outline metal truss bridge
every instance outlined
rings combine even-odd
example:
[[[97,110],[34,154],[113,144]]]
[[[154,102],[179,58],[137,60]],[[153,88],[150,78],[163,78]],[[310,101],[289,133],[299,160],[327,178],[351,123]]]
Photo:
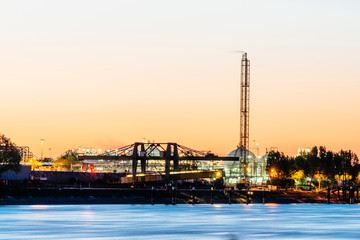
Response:
[[[113,150],[109,150],[102,154],[84,153],[78,155],[78,161],[91,160],[99,160],[118,161],[123,160],[131,162],[132,168],[132,175],[133,185],[136,182],[137,170],[139,162],[142,175],[147,174],[147,167],[156,161],[156,163],[164,166],[165,177],[166,181],[169,179],[170,172],[178,172],[182,170],[191,170],[192,166],[196,165],[195,163],[199,161],[239,161],[239,157],[225,157],[217,156],[209,152],[196,150],[174,143],[152,143],[136,142],[133,144]],[[184,165],[188,167],[188,169],[184,169]],[[193,168],[192,170],[197,170]]]

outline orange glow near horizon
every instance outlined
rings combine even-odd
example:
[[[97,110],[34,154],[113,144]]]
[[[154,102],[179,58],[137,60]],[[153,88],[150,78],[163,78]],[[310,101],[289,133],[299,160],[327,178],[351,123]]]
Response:
[[[40,158],[40,139],[44,139],[44,157],[56,157],[69,149],[81,147],[100,149],[115,148],[145,139],[157,142],[174,142],[199,150],[209,150],[218,155],[226,155],[237,147],[239,140],[240,55],[235,50],[245,50],[251,63],[250,78],[250,150],[255,151],[255,142],[259,144],[260,156],[273,147],[289,155],[296,155],[298,147],[324,146],[333,151],[351,150],[360,155],[359,135],[360,110],[359,51],[360,33],[354,30],[360,27],[359,3],[353,2],[357,7],[351,4],[327,3],[298,1],[272,3],[263,0],[259,9],[259,3],[229,2],[207,2],[206,7],[198,2],[171,3],[166,1],[159,5],[145,1],[127,2],[87,2],[79,0],[75,3],[29,2],[25,1],[21,4],[5,2],[1,9],[0,67],[2,88],[2,116],[0,120],[0,131],[20,146],[29,146],[31,151]]]

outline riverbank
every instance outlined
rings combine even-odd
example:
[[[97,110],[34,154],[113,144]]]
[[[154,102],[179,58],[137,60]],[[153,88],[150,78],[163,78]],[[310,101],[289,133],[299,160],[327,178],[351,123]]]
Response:
[[[0,205],[46,204],[194,204],[219,204],[274,203],[279,204],[302,203],[312,203],[327,204],[328,201],[326,192],[283,190],[279,191],[270,191],[254,190],[250,192],[234,190],[220,190],[200,189],[193,190],[189,189],[165,190],[167,189],[142,189],[120,188],[12,188],[10,189],[0,189]],[[331,203],[349,203],[349,200],[332,193],[330,197]]]

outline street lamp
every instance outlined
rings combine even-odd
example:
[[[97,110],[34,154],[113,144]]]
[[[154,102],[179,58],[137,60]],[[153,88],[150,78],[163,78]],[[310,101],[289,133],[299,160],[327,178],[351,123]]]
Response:
[[[43,160],[44,159],[43,156],[43,151],[44,143],[44,139],[39,140],[41,141],[41,165]]]
[[[270,172],[271,181],[271,185],[273,185],[275,175],[276,177],[277,175],[277,173],[275,169],[273,167]]]

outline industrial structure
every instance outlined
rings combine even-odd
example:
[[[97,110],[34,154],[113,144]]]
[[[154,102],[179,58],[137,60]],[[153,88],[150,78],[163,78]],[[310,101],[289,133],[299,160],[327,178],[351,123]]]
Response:
[[[239,157],[237,164],[233,163],[231,167],[231,171],[228,177],[230,182],[234,182],[240,180],[248,180],[252,182],[264,181],[265,177],[262,173],[264,172],[264,168],[266,164],[258,159],[258,156],[255,156],[250,150],[249,138],[250,98],[250,61],[247,57],[247,53],[242,52],[241,64],[240,87],[240,134],[239,143],[236,149],[229,153],[228,157]]]
[[[229,153],[227,157],[237,157],[238,161],[236,162],[228,163],[228,170],[226,175],[228,183],[236,183],[239,179],[244,180],[248,180],[253,183],[264,183],[267,179],[266,168],[267,154],[263,157],[255,156],[250,150],[249,138],[250,100],[250,61],[247,57],[247,53],[242,52],[241,66],[240,87],[240,134],[239,143],[236,149]]]
[[[240,152],[239,157],[239,164],[240,177],[247,179],[248,177],[248,162],[250,161],[248,152],[249,148],[249,121],[250,99],[250,62],[247,57],[247,53],[243,53],[241,63],[241,69],[240,92],[240,140],[238,148]]]
[[[226,184],[235,184],[242,180],[248,180],[253,183],[263,183],[267,180],[266,167],[267,156],[262,157],[256,156],[250,151],[249,136],[250,88],[250,62],[247,57],[247,53],[242,52],[241,65],[240,88],[240,137],[238,146],[226,156],[216,156],[210,152],[195,150],[176,143],[158,143],[146,141],[139,142],[112,150],[101,151],[93,148],[82,148],[69,150],[62,156],[76,156],[78,161],[77,166],[71,166],[71,170],[86,171],[90,170],[100,172],[123,172],[127,177],[126,181],[130,181],[134,184],[141,182],[157,180],[168,182],[172,180],[209,178],[213,180],[220,177],[224,179]],[[19,147],[24,163],[29,163],[29,159],[34,158],[28,147]],[[43,155],[43,139],[41,139],[41,166],[46,166]]]
[[[247,57],[247,53],[242,52],[241,65],[240,88],[240,136],[239,143],[236,149],[231,152],[226,156],[216,156],[209,152],[199,151],[174,143],[163,143],[139,142],[113,150],[108,150],[101,154],[96,150],[86,151],[78,154],[79,160],[86,164],[96,164],[98,171],[111,171],[116,169],[120,171],[129,173],[134,184],[138,181],[144,181],[144,176],[153,174],[164,175],[164,180],[168,182],[172,174],[189,171],[214,171],[214,177],[217,173],[216,170],[221,170],[225,178],[225,183],[234,184],[243,179],[249,180],[253,183],[264,183],[267,178],[265,169],[267,157],[263,157],[255,156],[249,149],[249,134],[250,90],[250,62]],[[182,176],[186,179],[186,172]],[[138,176],[143,176],[143,178],[138,178]]]
[[[174,143],[135,142],[136,143],[113,150],[109,150],[100,155],[95,152],[89,151],[82,154],[78,154],[78,159],[84,163],[93,164],[97,166],[97,170],[110,171],[116,169],[121,171],[131,173],[129,175],[132,179],[133,185],[137,182],[145,181],[146,175],[154,175],[164,176],[164,182],[171,180],[171,175],[180,174],[180,178],[185,179],[190,176],[193,178],[197,172],[198,178],[212,178],[223,177],[222,168],[216,166],[222,166],[225,161],[238,161],[238,157],[219,157],[209,152],[196,150]]]
[[[149,181],[146,179],[169,182],[170,180],[201,179],[209,179],[224,178],[226,184],[236,184],[239,180],[239,168],[240,150],[236,149],[226,156],[218,156],[206,151],[200,151],[192,149],[176,143],[158,143],[157,142],[138,142],[113,150],[107,150],[101,154],[95,149],[89,149],[79,152],[75,149],[78,159],[83,165],[82,171],[87,171],[91,168],[98,172],[125,172],[132,183]],[[247,156],[251,156],[247,160],[248,166],[246,170],[248,172],[249,180],[254,183],[263,183],[266,179],[265,175],[266,159],[257,160],[256,156],[249,151],[246,151]]]

